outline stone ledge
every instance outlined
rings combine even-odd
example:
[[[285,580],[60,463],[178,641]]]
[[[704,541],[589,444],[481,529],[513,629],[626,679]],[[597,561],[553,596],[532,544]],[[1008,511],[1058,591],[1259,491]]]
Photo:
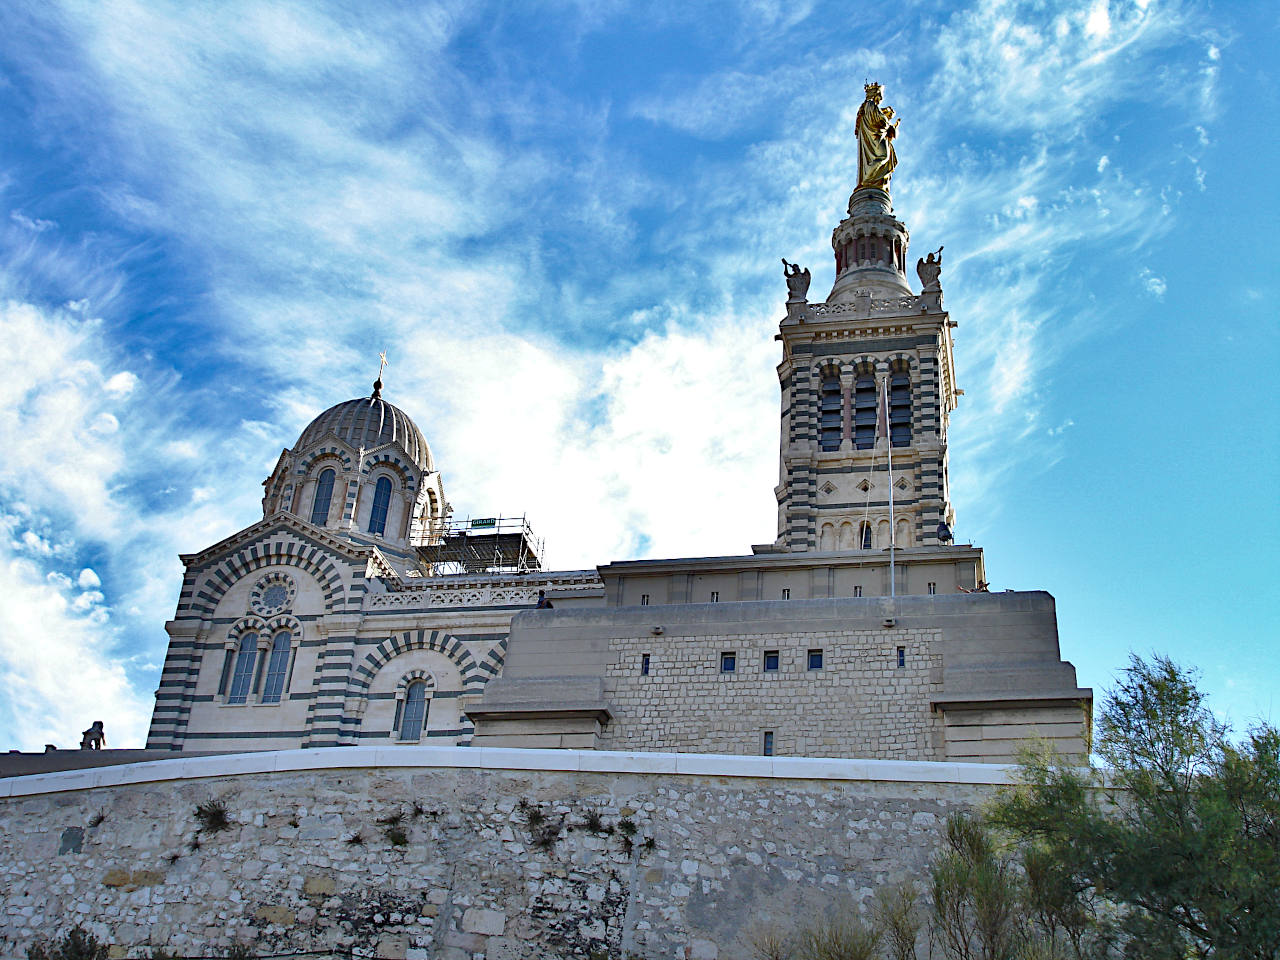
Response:
[[[527,770],[630,774],[696,775],[729,777],[1006,785],[1014,782],[1014,767],[1008,765],[955,762],[834,759],[484,747],[375,747],[357,746],[273,751],[151,761],[134,764],[0,779],[0,799],[125,785],[268,773],[331,769],[396,768],[439,768]]]

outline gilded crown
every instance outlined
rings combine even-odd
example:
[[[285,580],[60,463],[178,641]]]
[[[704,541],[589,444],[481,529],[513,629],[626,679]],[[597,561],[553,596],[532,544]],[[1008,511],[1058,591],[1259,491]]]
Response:
[[[864,84],[864,90],[866,95],[869,99],[873,97],[882,95],[882,88],[880,84],[875,82]]]

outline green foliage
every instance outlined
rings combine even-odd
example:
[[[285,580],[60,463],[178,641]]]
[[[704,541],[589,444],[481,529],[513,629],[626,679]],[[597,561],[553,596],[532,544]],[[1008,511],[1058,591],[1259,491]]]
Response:
[[[626,837],[632,837],[637,831],[637,827],[634,821],[629,818],[624,818],[618,821],[617,826],[618,831]]]
[[[398,824],[389,825],[384,828],[383,833],[386,840],[393,846],[401,847],[408,845],[408,837],[404,828]]]
[[[1064,937],[1080,955],[1118,950],[1153,960],[1213,957],[1223,960],[1274,960],[1280,950],[1280,784],[1280,732],[1269,726],[1257,726],[1238,745],[1227,740],[1227,728],[1212,715],[1195,685],[1195,675],[1161,656],[1149,662],[1135,656],[1099,713],[1095,751],[1109,765],[1105,777],[1065,766],[1051,755],[1025,758],[1021,786],[1001,799],[990,813],[991,821],[1019,839],[1024,849],[1030,903],[1041,924]]]
[[[41,940],[33,942],[28,948],[27,954],[30,960],[106,960],[108,953],[108,945],[98,940],[93,934],[82,927],[76,925],[62,937],[53,941]]]
[[[791,960],[795,955],[794,939],[789,933],[781,931],[774,925],[759,923],[746,937],[752,960]]]
[[[904,883],[878,889],[872,911],[873,922],[881,934],[884,948],[883,952],[887,960],[916,960],[916,943],[923,924],[923,918],[919,903],[919,894],[914,884]]]
[[[592,810],[585,813],[583,824],[584,828],[593,833],[599,833],[603,828],[603,823],[601,815],[598,811]]]
[[[366,845],[366,840],[361,831],[358,830],[344,838],[344,843],[349,846],[360,847]]]
[[[247,944],[241,943],[235,943],[230,946],[227,953],[228,960],[250,960],[254,955],[251,949]]]
[[[945,955],[952,960],[1004,960],[1017,955],[1019,943],[1026,938],[1019,909],[1021,894],[1019,879],[1014,861],[998,852],[991,836],[979,822],[966,815],[954,815],[946,822],[945,837],[946,847],[931,869],[931,889],[933,908],[933,932]]]
[[[847,913],[839,917],[818,921],[804,930],[799,937],[798,956],[801,960],[870,960],[877,955],[880,933],[853,915]]]

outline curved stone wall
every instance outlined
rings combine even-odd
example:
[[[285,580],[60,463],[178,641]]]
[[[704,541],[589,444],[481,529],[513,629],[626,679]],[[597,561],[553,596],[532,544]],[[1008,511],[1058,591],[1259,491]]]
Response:
[[[460,960],[600,956],[730,958],[746,956],[745,939],[760,925],[782,926],[868,897],[879,884],[924,876],[946,814],[980,803],[1008,779],[1008,769],[994,765],[500,749],[352,747],[178,759],[0,780],[0,956],[24,956],[27,943],[81,923],[112,944],[114,956],[147,957],[155,947],[180,956],[215,956],[242,942],[256,954],[352,948],[390,958]]]

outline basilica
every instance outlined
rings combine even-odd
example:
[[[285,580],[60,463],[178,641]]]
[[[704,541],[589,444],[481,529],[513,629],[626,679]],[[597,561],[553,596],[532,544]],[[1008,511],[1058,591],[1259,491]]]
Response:
[[[197,553],[182,556],[185,571],[147,743],[152,750],[217,752],[351,745],[498,746],[916,760],[1008,761],[1032,740],[1047,741],[1068,757],[1087,754],[1092,691],[1078,686],[1073,665],[1061,659],[1053,597],[1044,591],[988,593],[981,548],[954,543],[948,483],[948,424],[959,398],[950,332],[957,324],[943,306],[941,249],[915,262],[919,293],[908,281],[908,229],[894,214],[889,192],[897,122],[871,83],[858,117],[858,182],[832,239],[836,281],[824,300],[809,301],[810,271],[784,261],[787,296],[779,327],[780,428],[777,538],[733,556],[615,561],[590,570],[545,571],[541,544],[524,517],[455,518],[427,440],[406,411],[386,400],[380,378],[368,396],[343,401],[319,414],[281,455],[264,485],[262,520]]]

